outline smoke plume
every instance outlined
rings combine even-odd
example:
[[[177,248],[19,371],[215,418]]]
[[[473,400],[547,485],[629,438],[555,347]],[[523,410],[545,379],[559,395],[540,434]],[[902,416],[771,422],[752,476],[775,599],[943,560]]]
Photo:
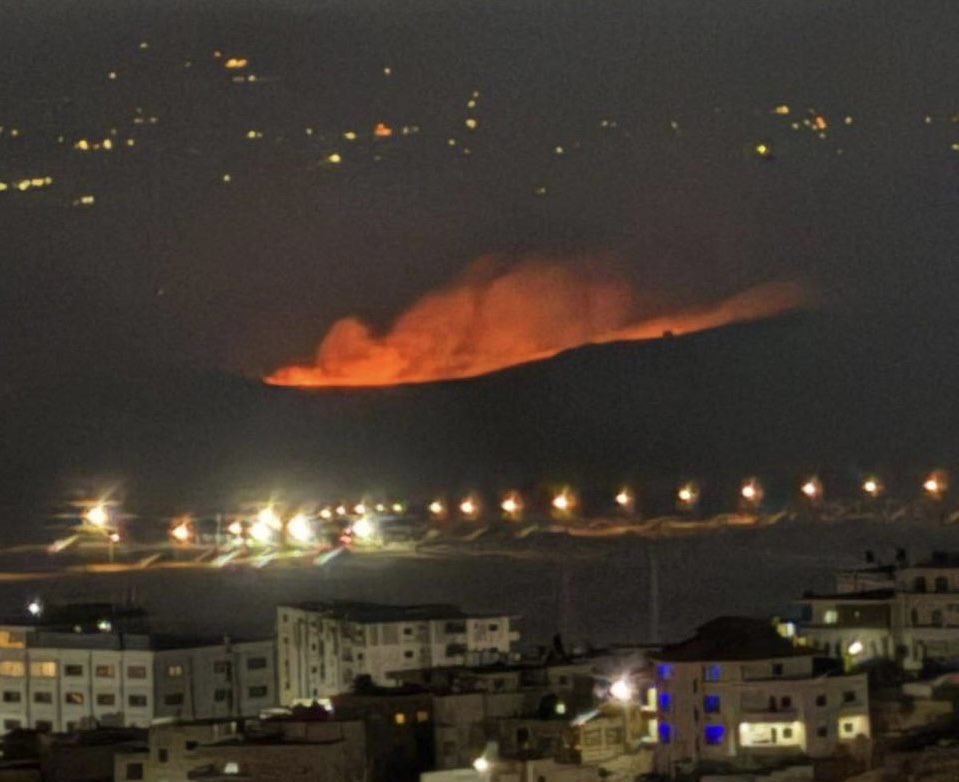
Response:
[[[376,386],[466,378],[541,359],[584,344],[659,338],[666,333],[681,334],[779,314],[799,307],[805,299],[801,287],[792,283],[766,283],[708,305],[649,316],[649,303],[625,280],[592,268],[532,258],[505,269],[493,259],[479,259],[447,288],[426,294],[405,311],[385,334],[378,335],[359,318],[349,317],[337,321],[321,341],[313,364],[285,366],[264,379],[271,384],[309,387]]]

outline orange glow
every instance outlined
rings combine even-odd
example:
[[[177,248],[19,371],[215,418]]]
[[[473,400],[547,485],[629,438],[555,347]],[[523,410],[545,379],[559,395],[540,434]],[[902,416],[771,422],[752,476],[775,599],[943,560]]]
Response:
[[[564,489],[555,495],[552,500],[552,508],[557,512],[563,514],[571,512],[575,508],[576,502],[576,497],[569,489]]]
[[[510,492],[503,497],[500,506],[502,511],[507,515],[511,517],[516,517],[523,512],[523,504],[521,496],[516,492]]]
[[[940,499],[946,491],[948,487],[948,479],[946,475],[943,471],[935,471],[927,477],[923,484],[923,488],[928,495],[934,499]]]
[[[809,500],[815,500],[821,497],[823,492],[822,485],[818,478],[809,478],[802,486],[801,491]]]
[[[235,70],[243,69],[247,67],[249,63],[248,59],[244,58],[239,58],[233,57],[225,61],[224,66],[226,69]]]
[[[882,491],[882,485],[878,478],[870,477],[863,482],[862,489],[868,495],[872,497],[877,497]]]
[[[679,505],[683,508],[692,508],[698,503],[699,497],[699,489],[697,485],[693,483],[686,483],[679,488],[677,492],[677,498]]]
[[[543,359],[585,344],[656,339],[668,334],[684,334],[738,322],[766,318],[799,308],[806,298],[800,285],[789,283],[767,283],[705,306],[681,308],[667,315],[643,315],[640,292],[624,280],[588,268],[533,258],[506,269],[489,257],[472,264],[451,286],[425,295],[402,313],[387,332],[379,336],[359,318],[347,317],[335,322],[319,345],[313,364],[284,366],[264,379],[269,384],[308,387],[380,386],[468,378]]]
[[[388,126],[381,122],[376,125],[374,129],[374,134],[376,137],[385,138],[391,137],[393,134],[392,128]]]
[[[757,505],[762,501],[763,495],[763,490],[757,479],[748,479],[742,486],[740,492],[742,499],[747,503],[753,505]]]

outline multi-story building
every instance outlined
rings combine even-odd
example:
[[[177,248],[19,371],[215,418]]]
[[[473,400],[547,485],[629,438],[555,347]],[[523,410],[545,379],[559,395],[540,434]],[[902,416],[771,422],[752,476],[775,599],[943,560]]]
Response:
[[[235,721],[207,720],[198,722],[159,724],[149,728],[147,749],[115,756],[113,778],[119,782],[162,782],[166,780],[217,779],[270,780],[301,778],[323,782],[360,782],[366,778],[365,737],[362,722],[335,720],[326,714],[313,713],[263,721]]]
[[[815,670],[813,656],[779,635],[770,623],[753,619],[721,618],[702,626],[694,637],[653,655],[659,705],[656,768],[665,775],[710,765],[728,767],[776,765],[795,757],[827,758],[835,754],[840,746],[870,738],[869,702],[866,675],[828,675]]]
[[[919,670],[928,662],[954,662],[959,660],[959,554],[935,552],[930,559],[913,565],[900,561],[897,566],[867,568],[860,571],[845,571],[837,575],[837,593],[824,595],[808,594],[796,602],[804,608],[797,626],[797,634],[823,654],[858,664],[878,657],[900,662],[906,670]]]
[[[480,663],[506,658],[519,636],[513,627],[514,617],[508,615],[468,614],[455,607],[446,605],[398,606],[348,602],[331,602],[278,607],[277,642],[280,699],[283,704],[307,703],[348,691],[357,677],[367,677],[376,685],[387,686],[393,683],[390,673],[405,670]]]
[[[204,642],[193,639],[176,639],[147,633],[143,614],[106,605],[70,606],[47,615],[0,625],[0,724],[5,732],[20,727],[59,732],[93,725],[147,727],[156,717],[201,718],[255,715],[276,704],[275,657],[273,639],[234,643],[227,640]]]

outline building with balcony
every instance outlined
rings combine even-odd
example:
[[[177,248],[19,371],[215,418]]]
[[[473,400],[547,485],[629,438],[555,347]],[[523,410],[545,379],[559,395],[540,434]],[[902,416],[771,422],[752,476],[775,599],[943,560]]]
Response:
[[[866,676],[820,673],[812,655],[781,636],[767,621],[722,617],[701,627],[693,638],[653,654],[658,702],[658,743],[655,760],[657,771],[666,774],[710,768],[723,769],[774,767],[806,758],[832,757],[844,746],[870,738],[869,702]]]
[[[366,677],[377,686],[388,686],[394,683],[391,673],[407,670],[493,662],[507,658],[519,635],[514,628],[515,617],[506,615],[470,614],[448,605],[400,606],[347,602],[331,602],[278,607],[277,644],[281,703],[290,705],[328,698],[349,690],[357,677]]]

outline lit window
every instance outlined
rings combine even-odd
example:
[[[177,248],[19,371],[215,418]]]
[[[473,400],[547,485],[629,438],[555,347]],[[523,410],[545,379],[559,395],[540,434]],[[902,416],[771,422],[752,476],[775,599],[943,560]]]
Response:
[[[708,682],[718,682],[721,678],[721,666],[717,665],[713,665],[704,667],[703,676],[704,680]]]
[[[406,724],[406,715],[401,712],[397,712],[394,716],[394,721],[396,725],[402,725]]]
[[[721,710],[721,699],[719,695],[712,694],[704,696],[704,712],[708,714],[713,713],[719,713]]]
[[[17,677],[23,677],[25,674],[25,664],[23,661],[11,660],[0,661],[0,676]]]
[[[240,773],[239,764],[235,762],[228,762],[224,764],[223,773],[227,775],[237,775]]]
[[[416,713],[416,718],[417,722],[422,723],[429,721],[429,713],[424,710],[418,710]]]
[[[669,664],[659,664],[657,667],[657,677],[661,680],[667,680],[672,679],[673,675],[673,666]]]
[[[52,661],[48,662],[30,662],[30,677],[47,678],[53,678],[57,676],[57,663]]]
[[[659,695],[659,706],[660,710],[666,712],[670,710],[671,706],[671,693],[667,692],[661,692]]]
[[[824,614],[824,624],[836,624],[838,621],[838,612],[834,609],[827,609]]]
[[[147,670],[145,666],[128,666],[127,673],[128,678],[133,679],[147,679]]]
[[[85,702],[85,697],[83,693],[79,692],[67,692],[64,699],[66,704],[75,705],[83,705]]]
[[[168,677],[173,678],[177,678],[182,677],[184,673],[184,669],[182,665],[171,665],[167,667],[166,673]]]
[[[725,735],[725,727],[722,725],[707,725],[704,732],[705,738],[705,744],[714,746],[723,744]]]
[[[108,664],[98,664],[95,668],[95,676],[98,678],[115,678],[115,666]]]

